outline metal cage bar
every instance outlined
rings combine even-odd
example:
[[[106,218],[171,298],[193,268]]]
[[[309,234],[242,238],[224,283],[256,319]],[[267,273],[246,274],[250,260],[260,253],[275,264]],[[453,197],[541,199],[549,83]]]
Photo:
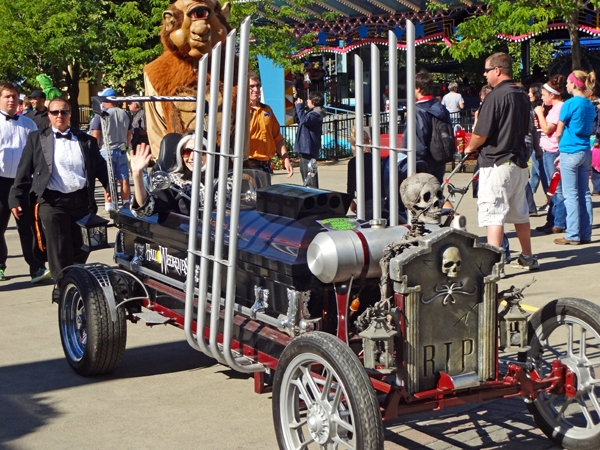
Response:
[[[234,143],[233,182],[230,215],[228,258],[231,264],[227,270],[225,309],[225,317],[223,333],[223,353],[227,362],[233,369],[243,372],[264,372],[264,366],[259,363],[241,365],[233,356],[231,346],[231,340],[233,332],[233,320],[236,292],[236,266],[238,247],[238,235],[241,194],[241,188],[243,157],[245,141],[245,130],[244,121],[248,119],[248,110],[246,104],[248,92],[248,78],[247,74],[249,45],[250,18],[248,17],[242,22],[240,35],[237,95],[236,117],[241,123],[236,126]]]
[[[376,44],[372,43],[371,46],[371,91],[372,119],[371,128],[372,158],[373,162],[372,167],[372,180],[373,184],[372,188],[373,196],[373,219],[381,219],[382,215],[381,201],[382,197],[381,186],[381,171],[380,136],[380,101],[381,95],[379,74],[380,72],[380,53]]]
[[[199,208],[190,208],[190,223],[189,221],[190,232],[188,238],[188,275],[186,279],[186,291],[185,306],[184,329],[187,341],[195,349],[201,351],[210,356],[212,356],[208,347],[203,340],[194,338],[192,328],[194,307],[195,289],[195,276],[189,276],[190,271],[195,274],[196,260],[197,237]],[[196,116],[195,129],[199,131],[204,128],[204,118],[202,113],[204,110],[205,96],[199,93],[205,93],[208,65],[208,54],[205,54],[200,60],[198,66],[198,100],[196,104]],[[197,330],[204,326],[206,313],[205,307],[201,310],[199,306],[197,317]],[[201,132],[196,132],[195,137],[194,151],[199,153],[202,149],[202,145],[203,141]],[[192,186],[199,186],[201,179],[201,170],[193,170],[192,175]],[[191,205],[199,205],[199,189],[192,188]],[[201,164],[202,158],[193,158],[195,168],[198,160]]]
[[[195,151],[198,155],[193,164],[201,164],[202,156],[206,156],[204,179],[204,202],[201,222],[202,226],[199,251],[197,239],[200,202],[201,171],[194,169],[190,217],[190,232],[188,240],[188,269],[186,281],[186,314],[184,326],[187,340],[195,348],[240,372],[255,372],[265,370],[261,363],[248,363],[249,359],[242,356],[234,356],[231,345],[235,307],[236,286],[237,235],[239,220],[242,170],[246,123],[248,117],[247,104],[247,81],[248,49],[250,22],[248,17],[242,23],[239,39],[237,104],[235,113],[237,118],[233,155],[229,148],[229,136],[231,129],[231,111],[236,50],[236,30],[232,30],[226,38],[225,47],[221,120],[221,145],[217,152],[218,104],[222,47],[220,43],[213,47],[210,57],[211,61],[206,148],[202,148],[202,124],[207,80],[208,54],[202,58],[199,65],[198,95],[196,120]],[[229,218],[229,238],[227,259],[222,258],[224,251],[227,199],[228,170],[230,161],[233,161],[231,200]],[[192,328],[195,296],[197,292],[198,299],[196,336],[194,340]],[[226,298],[224,302],[220,301],[223,271],[226,271]],[[221,314],[224,306],[223,339],[222,345],[218,342]],[[211,306],[208,341],[204,336],[207,325],[207,307],[210,300]],[[215,165],[219,159],[219,175],[215,178]],[[212,284],[209,291],[208,277],[212,268]],[[216,211],[213,211],[213,199],[216,199]],[[197,271],[197,257],[201,257]]]
[[[100,115],[101,128],[103,143],[103,148],[106,154],[106,158],[109,182],[109,190],[111,197],[111,207],[114,209],[118,209],[118,196],[117,181],[114,173],[112,161],[112,153],[110,147],[107,121],[108,119],[108,113],[100,111],[96,113]]]
[[[396,149],[398,146],[398,94],[398,71],[397,48],[397,38],[393,31],[388,31],[389,77],[389,148],[390,146],[389,159],[389,208],[390,226],[394,226],[398,225],[398,170],[391,170],[397,168],[398,152]]]
[[[206,311],[208,288],[208,277],[210,260],[202,257],[210,254],[212,209],[213,189],[217,127],[218,101],[220,75],[221,53],[221,43],[216,43],[211,52],[211,76],[209,93],[207,143],[204,190],[204,201],[202,221],[201,247],[200,254],[201,258],[200,265],[198,304],[199,311]],[[219,349],[211,345],[209,340],[210,354],[221,363],[226,363]],[[198,321],[197,328],[197,338],[199,342],[204,340],[204,328]],[[211,302],[211,325],[216,310],[218,316],[220,309],[218,303]],[[192,209],[200,207],[198,205],[191,205]],[[193,189],[199,189],[200,186],[193,185]],[[188,268],[188,277],[190,273]]]
[[[415,61],[415,26],[410,20],[406,20],[406,43],[407,47],[406,62],[406,77],[407,103],[406,126],[405,133],[407,133],[408,163],[408,177],[416,172],[416,104],[415,81],[415,72],[416,68]]]
[[[371,145],[364,144],[363,136],[364,126],[363,63],[359,56],[355,54],[355,139],[357,218],[364,221],[366,217],[366,204],[364,178],[364,148],[371,148],[373,161],[373,218],[378,219],[382,217],[381,166],[381,157],[380,150],[386,147],[389,151],[390,226],[398,225],[399,184],[397,167],[399,150],[406,151],[408,160],[408,176],[416,172],[416,125],[415,64],[415,35],[414,24],[407,20],[407,65],[406,69],[407,87],[407,110],[406,119],[407,148],[400,148],[398,142],[398,116],[397,105],[398,101],[397,88],[398,79],[397,46],[397,38],[391,30],[388,35],[389,65],[389,99],[390,103],[389,114],[389,146],[380,146],[380,128],[381,124],[380,111],[380,67],[379,50],[375,44],[371,44],[371,79],[372,127]]]
[[[357,55],[355,55],[355,133],[355,144],[356,179],[357,211],[357,218],[361,220],[365,220],[365,197],[364,174],[364,150],[363,146],[364,142],[363,136],[364,132],[364,106],[363,83],[363,60]]]

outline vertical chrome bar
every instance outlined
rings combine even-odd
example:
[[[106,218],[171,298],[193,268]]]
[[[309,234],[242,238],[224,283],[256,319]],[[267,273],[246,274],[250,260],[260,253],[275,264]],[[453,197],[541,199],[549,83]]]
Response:
[[[363,61],[357,54],[354,59],[355,61],[355,150],[356,176],[357,214],[357,218],[361,220],[365,220],[365,200],[364,171],[364,139],[364,106],[363,83]]]
[[[118,209],[118,192],[117,183],[113,168],[112,159],[112,152],[110,149],[110,142],[108,138],[108,126],[107,124],[108,116],[103,116],[101,112],[100,116],[103,144],[103,150],[105,150],[107,167],[109,182],[109,190],[111,197],[111,205],[112,209]]]
[[[218,348],[218,323],[220,319],[221,277],[223,268],[221,264],[223,247],[224,233],[225,209],[226,209],[229,154],[232,99],[232,95],[236,34],[236,30],[231,30],[226,39],[223,90],[220,154],[225,156],[219,158],[219,169],[217,194],[218,198],[215,226],[213,274],[211,296],[210,347],[214,353]],[[232,264],[235,268],[235,260]]]
[[[376,44],[371,44],[371,94],[372,116],[371,136],[372,146],[372,154],[373,162],[372,166],[373,180],[373,219],[381,219],[381,170],[380,141],[380,99],[381,95],[380,86],[380,63],[379,50]]]
[[[406,20],[406,43],[407,47],[406,64],[406,78],[407,102],[406,125],[407,140],[408,176],[416,172],[416,105],[415,82],[415,29],[414,25],[410,20]]]
[[[389,156],[389,204],[390,226],[394,226],[398,225],[398,197],[399,193],[398,186],[398,173],[397,166],[398,154],[396,148],[398,148],[398,83],[397,44],[397,38],[393,31],[389,30],[389,37],[388,47],[389,55],[389,145],[390,149]]]
[[[204,174],[204,201],[202,225],[201,248],[202,256],[200,266],[198,309],[206,310],[208,290],[208,272],[211,261],[207,258],[210,254],[212,206],[214,189],[213,188],[215,160],[215,156],[217,125],[218,103],[220,70],[221,54],[221,43],[217,43],[211,51],[211,61],[208,122],[206,168]],[[213,315],[219,314],[220,310],[219,296],[211,302],[211,324]],[[225,363],[218,348],[211,345],[210,349],[212,356],[220,362]],[[204,339],[203,332],[197,334],[198,340]]]
[[[243,372],[255,372],[264,371],[264,366],[259,363],[244,365],[239,364],[233,356],[231,349],[231,342],[233,331],[233,321],[236,290],[237,250],[240,207],[242,170],[245,140],[246,122],[249,116],[247,103],[248,87],[248,63],[250,18],[248,17],[242,22],[239,40],[240,44],[238,58],[238,83],[236,113],[236,125],[234,145],[234,158],[233,181],[230,217],[227,276],[226,287],[225,314],[223,333],[223,354],[227,362],[233,369]]]
[[[193,337],[192,323],[193,321],[195,288],[196,256],[193,252],[197,250],[198,215],[199,209],[199,195],[201,179],[201,172],[200,168],[203,154],[199,153],[202,149],[202,131],[204,127],[204,114],[208,59],[208,53],[200,59],[198,67],[198,86],[196,108],[194,158],[194,169],[192,173],[192,190],[188,242],[188,257],[187,266],[185,312],[184,317],[184,328],[186,339],[192,347],[205,353],[210,356],[212,355],[202,336],[204,327],[206,310],[198,308],[197,319],[197,339]],[[201,163],[196,166],[197,160]]]

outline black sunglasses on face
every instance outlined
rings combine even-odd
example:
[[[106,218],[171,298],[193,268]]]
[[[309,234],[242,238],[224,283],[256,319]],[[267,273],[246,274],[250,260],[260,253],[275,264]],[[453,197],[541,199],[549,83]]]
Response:
[[[488,67],[484,68],[484,72],[487,73],[495,69],[497,67],[493,67],[487,68]]]
[[[58,116],[60,113],[62,116],[66,116],[71,114],[69,110],[64,110],[55,110],[49,111],[49,114],[53,116]]]

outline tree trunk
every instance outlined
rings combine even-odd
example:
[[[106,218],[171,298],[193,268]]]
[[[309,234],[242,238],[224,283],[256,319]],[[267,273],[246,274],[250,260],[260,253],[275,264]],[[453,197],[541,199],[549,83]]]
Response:
[[[578,23],[579,11],[579,7],[571,14],[567,20],[567,27],[570,39],[571,44],[572,56],[572,70],[582,70],[581,59],[580,44],[578,31],[577,27]]]
[[[67,69],[65,72],[65,81],[67,85],[67,91],[69,95],[69,101],[72,113],[71,116],[71,126],[78,128],[80,127],[80,119],[78,98],[79,94],[80,68],[78,62],[73,62]]]

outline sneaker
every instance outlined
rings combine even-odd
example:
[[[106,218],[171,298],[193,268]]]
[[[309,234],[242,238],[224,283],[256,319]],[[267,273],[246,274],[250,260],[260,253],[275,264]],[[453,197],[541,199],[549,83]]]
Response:
[[[546,204],[541,206],[541,207],[538,208],[538,211],[543,212],[548,211],[549,205],[547,202]]]
[[[131,209],[130,208],[130,204],[131,205],[130,201],[127,201],[123,203],[122,208],[126,209],[127,210]]]
[[[527,259],[521,254],[518,259],[511,264],[512,269],[513,268],[531,271],[538,270],[539,268],[539,263],[537,257],[533,256]]]
[[[109,212],[114,210],[113,206],[112,208],[112,203],[105,203],[105,206],[104,207],[105,211]]]
[[[50,270],[44,268],[40,268],[31,278],[31,283],[33,284],[38,283],[51,278],[51,275]]]
[[[5,275],[4,270],[0,270],[0,281],[6,281],[6,279],[7,279]]]

